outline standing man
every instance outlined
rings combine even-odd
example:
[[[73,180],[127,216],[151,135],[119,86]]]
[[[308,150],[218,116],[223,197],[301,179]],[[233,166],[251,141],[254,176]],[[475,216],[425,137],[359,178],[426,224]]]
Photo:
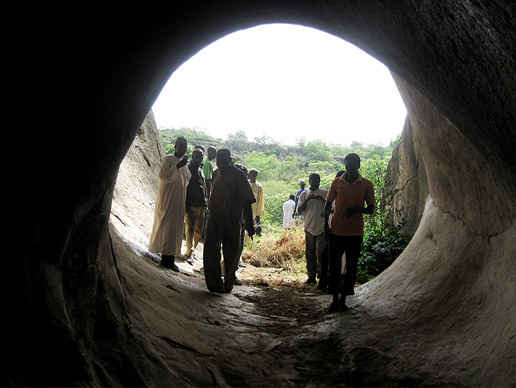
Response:
[[[283,213],[283,228],[286,229],[290,229],[295,227],[295,221],[292,215],[294,213],[295,207],[295,195],[291,194],[288,198],[290,199],[283,203],[282,207]]]
[[[191,175],[190,171],[186,166],[188,160],[185,155],[187,147],[187,140],[181,136],[176,139],[175,147],[175,151],[173,155],[167,155],[164,159],[159,174],[159,182],[157,199],[155,207],[154,222],[149,244],[149,252],[161,253],[162,256],[161,265],[177,272],[180,271],[174,261],[175,256],[180,255],[184,223],[186,192]]]
[[[251,205],[256,201],[250,186],[242,171],[231,165],[231,155],[228,149],[222,149],[217,152],[217,165],[218,169],[213,172],[213,184],[210,198],[208,219],[206,223],[203,258],[206,284],[209,291],[218,293],[231,292],[235,279],[235,272],[237,268],[240,252],[240,235],[242,224],[242,214],[245,221],[247,232],[252,237],[255,231],[253,226]],[[224,258],[224,280],[221,279],[221,244]]]
[[[206,192],[208,200],[209,200],[211,190],[213,170],[214,170],[213,161],[216,157],[217,151],[215,147],[209,146],[207,152],[207,159],[204,160],[203,165],[203,171],[205,180],[206,188]]]
[[[185,207],[186,241],[187,250],[185,254],[188,264],[193,264],[193,253],[201,238],[203,229],[205,206],[206,208],[206,191],[204,175],[201,167],[203,159],[203,153],[200,148],[196,148],[192,154],[192,158],[188,166],[191,176],[187,190],[186,203]]]
[[[264,203],[263,187],[256,179],[259,171],[255,168],[249,169],[249,183],[255,198],[256,202],[252,204],[253,220],[256,226],[256,233],[259,237],[261,234],[261,224],[260,217],[265,214]]]
[[[357,154],[351,153],[344,158],[345,172],[341,177],[335,178],[332,183],[326,199],[324,217],[325,215],[325,234],[329,242],[329,259],[328,292],[333,295],[333,300],[326,312],[345,311],[349,308],[345,304],[346,295],[354,295],[354,286],[356,279],[358,261],[362,245],[364,230],[363,214],[372,214],[374,210],[375,197],[373,184],[359,174],[360,158]],[[344,252],[346,256],[346,270],[343,278],[341,269],[341,259]],[[335,201],[335,209],[331,223],[331,231],[328,225],[328,218],[331,211],[333,201]]]
[[[327,283],[327,268],[321,268],[322,253],[327,244],[324,232],[324,218],[325,200],[329,190],[320,189],[320,176],[316,173],[310,173],[309,180],[310,187],[302,192],[299,198],[298,205],[298,212],[304,215],[304,224],[306,244],[306,254],[308,278],[305,284],[316,284],[316,276],[318,273],[321,283]]]
[[[296,226],[300,225],[303,221],[303,217],[297,210],[299,198],[301,194],[305,189],[305,182],[304,180],[300,180],[299,184],[300,188],[297,193],[295,199],[295,208],[293,213],[292,216],[295,220],[295,222]]]

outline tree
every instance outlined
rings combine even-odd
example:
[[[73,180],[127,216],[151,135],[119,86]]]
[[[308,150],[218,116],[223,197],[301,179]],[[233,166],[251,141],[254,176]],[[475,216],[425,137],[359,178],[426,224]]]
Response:
[[[233,157],[238,161],[245,165],[247,152],[248,152],[249,144],[246,134],[242,131],[238,131],[234,134],[229,134],[225,142],[229,148],[231,152]]]

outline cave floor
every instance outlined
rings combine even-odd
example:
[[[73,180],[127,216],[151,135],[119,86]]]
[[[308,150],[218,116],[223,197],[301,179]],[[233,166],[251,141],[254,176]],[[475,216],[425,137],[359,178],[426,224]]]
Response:
[[[328,314],[324,311],[331,301],[331,296],[317,291],[315,286],[304,285],[303,281],[287,283],[275,281],[271,270],[257,271],[249,265],[236,273],[245,285],[235,286],[231,294],[215,294],[207,291],[202,270],[202,260],[195,261],[193,266],[182,260],[176,261],[180,269],[179,273],[159,266],[157,258],[114,237],[114,251],[122,280],[132,336],[137,340],[145,355],[141,374],[147,375],[148,385],[165,386],[301,386],[305,387],[372,386],[417,386],[443,383],[442,378],[437,379],[431,367],[416,354],[420,336],[396,330],[396,318],[388,315],[374,316],[360,304],[360,286],[356,296],[349,298],[349,312]],[[399,342],[404,342],[403,355],[399,354]],[[136,357],[143,359],[139,349]]]

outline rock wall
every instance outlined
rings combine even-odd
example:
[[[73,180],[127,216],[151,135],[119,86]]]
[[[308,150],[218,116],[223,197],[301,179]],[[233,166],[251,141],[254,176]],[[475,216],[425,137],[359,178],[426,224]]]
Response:
[[[120,166],[114,190],[111,211],[111,222],[118,232],[133,243],[139,245],[143,251],[147,247],[152,229],[154,214],[154,206],[157,196],[157,191],[159,180],[158,175],[165,152],[161,143],[153,113],[150,111],[139,129],[133,142]]]
[[[425,167],[422,157],[419,145],[414,137],[413,130],[409,118],[407,117],[400,139],[393,151],[392,156],[387,169],[385,181],[386,181],[385,191],[390,199],[390,206],[392,206],[392,222],[403,225],[401,232],[409,234],[414,234],[418,227],[421,219],[427,198],[429,193]]]

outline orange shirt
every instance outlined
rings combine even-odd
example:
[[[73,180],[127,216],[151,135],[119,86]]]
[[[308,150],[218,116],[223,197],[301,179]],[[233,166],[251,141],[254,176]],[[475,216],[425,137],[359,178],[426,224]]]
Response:
[[[334,179],[327,195],[327,201],[331,202],[335,201],[335,211],[331,223],[331,230],[333,234],[344,236],[360,236],[364,234],[364,222],[362,213],[358,213],[349,218],[345,217],[343,214],[346,209],[350,207],[357,206],[364,207],[365,203],[369,205],[375,204],[374,189],[373,184],[368,180],[359,175],[356,181],[349,185],[345,179],[345,173],[341,177]]]

